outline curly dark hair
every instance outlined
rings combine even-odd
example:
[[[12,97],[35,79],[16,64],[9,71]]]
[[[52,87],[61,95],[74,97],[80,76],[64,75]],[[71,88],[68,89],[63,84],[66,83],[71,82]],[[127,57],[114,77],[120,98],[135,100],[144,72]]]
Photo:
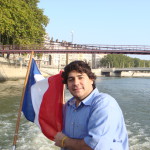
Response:
[[[92,72],[90,67],[86,62],[82,61],[74,61],[69,64],[67,65],[66,66],[64,69],[64,72],[62,72],[63,83],[66,84],[67,84],[67,81],[69,73],[74,70],[80,73],[86,73],[89,78],[93,80],[93,89],[97,86],[95,85],[96,75]]]

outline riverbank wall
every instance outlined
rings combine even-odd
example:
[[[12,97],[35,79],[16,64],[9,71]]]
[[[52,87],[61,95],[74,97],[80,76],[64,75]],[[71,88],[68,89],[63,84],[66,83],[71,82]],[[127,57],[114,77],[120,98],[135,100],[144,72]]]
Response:
[[[133,71],[129,71],[127,72],[123,72],[121,73],[121,77],[150,77],[150,72],[145,72],[147,73],[143,72],[137,72]]]
[[[24,79],[26,75],[27,69],[27,67],[19,66],[10,65],[8,64],[4,64],[0,63],[0,81],[13,80]],[[40,71],[44,77],[48,77],[59,73],[60,71],[61,70],[50,68],[40,68]],[[98,76],[100,76],[101,70],[99,69],[94,69],[93,72]]]
[[[22,67],[8,65],[4,65],[0,64],[0,81],[11,80],[15,80],[23,78],[25,78],[26,72],[27,69],[24,67],[20,68]]]
[[[0,64],[0,81],[12,80],[25,79],[25,78],[27,71],[27,67],[20,66],[16,66],[7,64]],[[40,70],[43,76],[46,77],[53,75],[58,73],[58,70],[56,69],[50,69],[52,70],[48,72],[46,69],[41,68]]]
[[[6,58],[0,57],[0,81],[13,80],[24,79],[26,75],[27,71],[27,66],[23,66],[22,64],[13,63],[8,61]],[[48,76],[50,75],[44,72],[42,72],[42,75],[44,76]]]
[[[26,75],[27,70],[27,66],[22,66],[21,64],[19,65],[12,64],[6,61],[5,59],[1,58],[0,59],[0,81],[13,80],[24,79]],[[60,72],[60,69],[56,68],[55,70],[55,68],[45,67],[41,67],[39,68],[41,72],[44,77],[48,77],[52,75],[54,75]],[[139,72],[130,71],[128,72],[123,72],[121,73],[121,77],[150,77],[150,71],[149,73]],[[102,76],[101,73],[101,69],[92,69],[92,70],[95,74],[97,76]],[[109,75],[112,76],[114,75]]]

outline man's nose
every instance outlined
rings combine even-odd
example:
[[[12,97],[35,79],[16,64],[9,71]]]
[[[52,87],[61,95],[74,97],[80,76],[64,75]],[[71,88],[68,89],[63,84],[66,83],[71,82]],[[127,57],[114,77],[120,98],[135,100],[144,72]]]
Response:
[[[74,85],[78,85],[79,83],[79,79],[75,78],[74,81]]]

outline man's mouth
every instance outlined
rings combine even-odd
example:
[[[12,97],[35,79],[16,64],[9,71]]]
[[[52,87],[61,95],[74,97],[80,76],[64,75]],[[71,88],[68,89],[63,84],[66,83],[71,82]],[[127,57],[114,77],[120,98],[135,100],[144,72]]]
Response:
[[[80,91],[82,89],[80,88],[74,88],[73,91]]]

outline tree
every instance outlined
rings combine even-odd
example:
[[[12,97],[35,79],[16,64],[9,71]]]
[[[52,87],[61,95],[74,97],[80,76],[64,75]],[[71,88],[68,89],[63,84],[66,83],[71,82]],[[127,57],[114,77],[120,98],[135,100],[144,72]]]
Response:
[[[133,59],[134,63],[134,67],[139,67],[139,65],[140,59],[136,58]]]
[[[45,28],[47,25],[49,21],[48,17],[44,15],[43,14],[43,10],[38,8],[36,4],[40,1],[38,0],[0,0],[0,42],[3,44],[17,44],[21,45],[26,44],[31,44],[40,43],[43,41],[45,33]]]
[[[121,68],[136,67],[150,67],[150,61],[142,60],[141,60],[138,58],[132,58],[128,56],[121,54],[109,54],[107,55],[103,58],[102,58],[100,62],[102,68],[103,67],[108,67],[108,65],[111,67]]]

